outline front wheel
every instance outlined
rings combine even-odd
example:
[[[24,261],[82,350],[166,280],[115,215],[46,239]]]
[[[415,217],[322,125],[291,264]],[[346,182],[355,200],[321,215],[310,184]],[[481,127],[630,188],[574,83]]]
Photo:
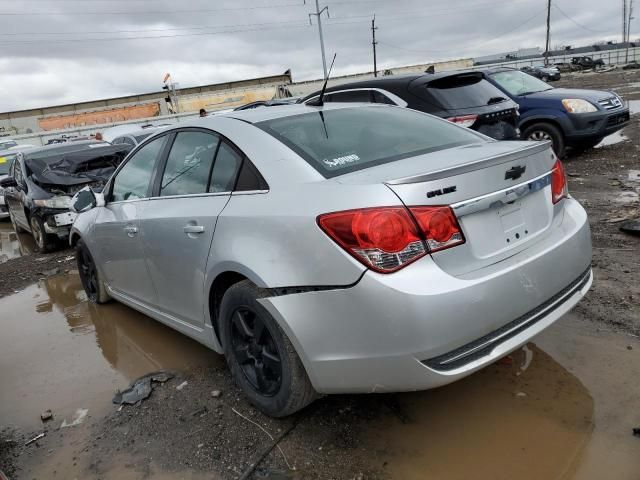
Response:
[[[76,245],[76,258],[80,279],[86,294],[90,302],[97,304],[102,304],[108,302],[110,298],[100,272],[88,248],[83,240],[79,240]]]
[[[40,217],[34,215],[30,218],[29,222],[31,229],[31,233],[35,241],[37,249],[39,253],[47,253],[53,251],[57,245],[57,241],[56,237],[47,233],[46,232],[43,221]]]
[[[534,141],[551,141],[553,149],[557,156],[561,158],[563,157],[565,148],[563,133],[555,126],[549,123],[541,122],[526,127],[522,133],[522,137],[527,140]]]
[[[250,402],[265,414],[275,417],[285,417],[303,408],[314,400],[317,395],[310,382],[301,361],[289,339],[266,309],[257,301],[267,294],[247,280],[238,283],[229,288],[222,299],[219,317],[220,332],[226,359],[234,379],[244,392]]]

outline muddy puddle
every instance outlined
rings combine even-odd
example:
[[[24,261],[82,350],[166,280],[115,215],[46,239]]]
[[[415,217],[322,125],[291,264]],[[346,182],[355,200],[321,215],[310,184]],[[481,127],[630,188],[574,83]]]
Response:
[[[12,259],[35,252],[35,245],[33,239],[30,235],[22,233],[18,234],[14,231],[10,222],[4,221],[0,221],[0,264]]]
[[[625,338],[610,339],[587,335],[576,341],[572,328],[581,328],[582,322],[569,319],[538,336],[535,342],[512,354],[507,362],[495,364],[457,383],[432,391],[397,396],[402,418],[387,418],[370,431],[369,442],[373,444],[377,463],[394,479],[412,480],[485,478],[526,480],[551,479],[640,479],[640,444],[630,431],[640,417],[637,407],[640,398],[640,387],[633,379],[640,373],[640,355],[629,348]]]
[[[88,409],[90,418],[112,408],[111,401],[114,392],[127,386],[129,382],[144,374],[160,369],[173,369],[184,372],[194,367],[212,364],[220,361],[220,357],[213,352],[153,320],[118,303],[96,306],[88,302],[77,274],[52,277],[0,301],[0,406],[0,418],[3,425],[13,425],[26,430],[41,427],[40,413],[50,408],[54,415],[53,424],[57,425],[65,419],[71,422],[78,409]]]
[[[432,391],[404,395],[398,398],[406,419],[404,423],[392,417],[376,427],[383,435],[372,432],[381,455],[380,459],[392,478],[409,480],[482,478],[503,479],[548,479],[571,478],[568,474],[574,471],[592,434],[594,419],[594,402],[590,393],[578,379],[533,343],[509,357],[510,362],[492,366],[458,383]]]

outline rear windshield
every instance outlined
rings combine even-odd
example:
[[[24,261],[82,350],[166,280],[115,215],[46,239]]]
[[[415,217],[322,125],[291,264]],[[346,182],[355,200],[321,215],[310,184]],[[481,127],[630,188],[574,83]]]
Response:
[[[428,83],[426,87],[431,95],[446,109],[462,109],[490,105],[500,103],[508,100],[504,94],[480,75],[482,74],[471,74],[467,75],[459,75],[441,78]]]
[[[548,84],[526,73],[515,70],[509,70],[491,74],[491,78],[511,95],[516,96],[524,95],[552,89]]]
[[[482,138],[468,130],[447,122],[413,110],[397,107],[377,106],[360,107],[318,111],[260,122],[256,125],[279,140],[297,153],[326,178],[333,177],[414,156],[463,145],[482,142]]]

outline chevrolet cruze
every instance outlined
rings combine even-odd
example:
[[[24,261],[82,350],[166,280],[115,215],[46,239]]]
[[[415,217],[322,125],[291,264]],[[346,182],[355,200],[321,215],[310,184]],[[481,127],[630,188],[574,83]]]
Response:
[[[235,379],[256,407],[275,417],[298,411],[323,393],[411,391],[436,387],[462,378],[516,349],[572,309],[592,284],[590,232],[585,211],[568,193],[564,170],[548,142],[499,142],[436,117],[400,107],[376,105],[328,104],[321,106],[287,106],[228,113],[165,129],[144,141],[123,162],[99,194],[85,188],[74,200],[78,215],[70,236],[76,248],[80,277],[91,302],[120,301],[224,354]]]

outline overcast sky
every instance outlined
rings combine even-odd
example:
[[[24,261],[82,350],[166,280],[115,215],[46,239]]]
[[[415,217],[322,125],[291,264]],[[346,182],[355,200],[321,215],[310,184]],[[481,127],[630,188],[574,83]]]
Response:
[[[159,90],[164,74],[168,71],[182,87],[277,74],[291,68],[294,81],[321,78],[322,69],[316,20],[310,26],[308,14],[316,8],[312,0],[252,0],[0,0],[0,77],[2,81],[0,112]],[[424,63],[437,60],[476,56],[507,51],[521,47],[544,47],[546,0],[326,0],[331,19],[323,18],[327,56],[338,53],[334,70],[336,75],[372,70],[371,17],[376,14],[379,68]],[[622,19],[620,0],[554,0],[552,11],[552,45],[580,45],[602,40],[620,40]],[[633,38],[640,37],[640,20],[632,23]],[[636,18],[640,18],[640,1],[638,1]]]

